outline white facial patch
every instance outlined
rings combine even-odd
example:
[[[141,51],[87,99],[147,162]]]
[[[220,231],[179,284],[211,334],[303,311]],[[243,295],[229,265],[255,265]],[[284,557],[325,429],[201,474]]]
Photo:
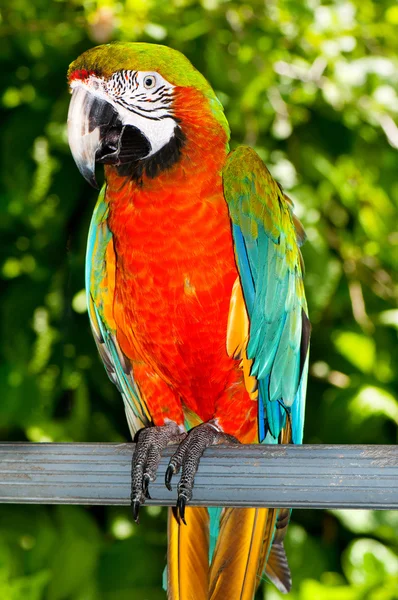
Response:
[[[177,124],[172,111],[173,92],[174,86],[157,73],[127,70],[117,71],[109,80],[92,75],[84,80],[75,80],[71,82],[71,89],[81,85],[98,97],[102,98],[112,105],[117,111],[123,124],[137,127],[147,138],[151,145],[151,150],[146,158],[152,156],[168,143],[174,134],[174,130]]]

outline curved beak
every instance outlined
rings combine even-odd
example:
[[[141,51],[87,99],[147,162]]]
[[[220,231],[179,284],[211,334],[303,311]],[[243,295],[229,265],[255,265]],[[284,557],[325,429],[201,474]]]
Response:
[[[73,90],[68,115],[68,141],[73,157],[80,172],[90,185],[98,189],[98,185],[95,177],[95,166],[97,162],[116,165],[131,163],[147,156],[151,150],[151,144],[144,134],[137,128],[132,125],[123,123],[116,109],[106,100],[82,86],[76,86]]]
[[[100,128],[94,124],[93,116],[98,110],[100,101],[92,94],[80,86],[74,89],[72,95],[68,113],[68,140],[71,151],[76,164],[80,172],[92,187],[99,188],[95,178],[95,162],[96,152],[100,145]]]

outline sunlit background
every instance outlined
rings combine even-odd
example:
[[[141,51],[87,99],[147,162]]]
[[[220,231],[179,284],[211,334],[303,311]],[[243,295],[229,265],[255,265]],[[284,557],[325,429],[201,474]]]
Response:
[[[292,198],[309,237],[304,250],[307,290],[313,331],[305,442],[396,444],[398,423],[396,279],[398,262],[397,203],[398,96],[398,7],[393,0],[359,1],[280,0],[241,2],[172,0],[78,1],[70,0],[3,0],[0,19],[1,191],[0,211],[1,339],[0,388],[0,440],[59,441],[123,441],[129,438],[121,400],[104,373],[89,331],[83,288],[86,234],[96,195],[77,172],[67,145],[65,124],[69,99],[65,75],[69,63],[88,47],[113,40],[136,40],[163,43],[183,51],[209,79],[224,105],[232,130],[232,145],[243,142],[254,146]],[[161,581],[166,545],[165,513],[157,508],[144,510],[140,528],[133,525],[128,509],[30,506],[0,506],[0,599],[5,600],[164,600]],[[393,512],[295,511],[286,544],[294,581],[292,600],[389,600],[398,599],[398,514]],[[270,584],[261,587],[256,598],[275,600],[281,596]]]

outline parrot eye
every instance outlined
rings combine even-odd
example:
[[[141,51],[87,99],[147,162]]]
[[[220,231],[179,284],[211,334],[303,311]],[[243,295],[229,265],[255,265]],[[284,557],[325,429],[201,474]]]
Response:
[[[151,75],[144,77],[143,83],[145,88],[148,89],[154,88],[156,84],[156,80],[155,76]]]

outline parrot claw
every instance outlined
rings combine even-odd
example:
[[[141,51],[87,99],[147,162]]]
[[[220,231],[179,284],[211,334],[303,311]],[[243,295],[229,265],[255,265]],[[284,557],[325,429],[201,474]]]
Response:
[[[172,491],[171,481],[173,476],[175,472],[173,465],[169,464],[169,465],[166,471],[165,478],[165,484],[168,490],[171,491]]]
[[[185,518],[185,508],[188,500],[186,496],[182,493],[180,493],[177,500],[177,506],[176,504],[177,514],[178,518],[186,525],[187,525]]]
[[[133,518],[137,525],[138,523],[139,525],[139,514],[140,504],[141,504],[138,500],[134,500],[133,502],[132,500],[132,506]]]
[[[160,461],[162,451],[168,444],[181,442],[186,433],[182,432],[176,423],[171,422],[166,425],[155,427],[155,426],[144,428],[138,432],[136,445],[132,459],[131,472],[131,503],[133,511],[133,518],[138,523],[138,518],[140,506],[144,503],[146,499],[151,499],[149,492],[149,483],[155,480],[158,466]]]
[[[174,474],[177,474],[181,470],[181,477],[178,486],[178,496],[176,508],[176,516],[186,525],[185,512],[186,504],[191,500],[194,483],[194,478],[198,468],[200,459],[205,449],[210,446],[224,443],[229,444],[238,444],[239,442],[236,438],[223,432],[212,422],[203,423],[192,429],[178,447],[178,448],[170,460],[166,473],[165,480],[166,487],[171,491],[171,480]]]

